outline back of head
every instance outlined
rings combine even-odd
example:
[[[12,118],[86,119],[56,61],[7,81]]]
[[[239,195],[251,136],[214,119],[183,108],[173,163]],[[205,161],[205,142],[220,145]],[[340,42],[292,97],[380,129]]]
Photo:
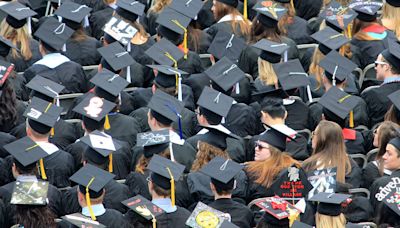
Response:
[[[284,119],[285,117],[286,110],[284,106],[283,105],[283,101],[281,98],[269,97],[265,97],[262,101],[260,105],[261,105],[261,111],[267,113],[270,117],[275,119],[278,118]]]
[[[196,158],[192,166],[192,171],[197,171],[199,170],[210,161],[214,158],[218,156],[229,160],[229,156],[226,150],[224,151],[219,148],[216,147],[205,142],[199,141],[198,144],[198,153],[196,154]]]
[[[386,151],[386,147],[389,141],[394,138],[399,137],[400,137],[400,126],[397,124],[393,122],[389,121],[383,121],[379,126],[379,130],[378,134],[375,134],[375,137],[378,137],[379,146],[379,150],[376,159],[378,159],[382,158],[382,157]]]
[[[334,122],[338,124],[341,128],[345,128],[346,126],[346,120],[344,119],[342,119],[329,110],[327,108],[323,107],[323,114],[325,118],[325,120]]]

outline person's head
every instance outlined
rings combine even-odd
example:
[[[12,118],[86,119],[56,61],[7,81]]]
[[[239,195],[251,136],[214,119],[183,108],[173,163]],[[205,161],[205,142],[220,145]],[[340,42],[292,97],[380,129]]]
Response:
[[[15,179],[20,175],[36,175],[38,170],[37,167],[37,163],[35,162],[29,165],[25,166],[22,165],[17,159],[13,158],[12,171],[13,176]]]
[[[322,79],[322,82],[325,88],[325,91],[329,90],[333,85],[333,75],[326,71],[324,71]],[[344,87],[346,83],[346,79],[345,79],[341,81],[337,79],[339,78],[335,78],[335,86],[339,88],[343,88]]]
[[[159,25],[156,30],[157,30],[157,39],[158,41],[164,38],[168,39],[170,42],[177,46],[181,44],[182,43],[184,38],[183,34],[180,34],[175,32],[164,26],[160,25]]]
[[[99,121],[97,121],[88,117],[84,116],[82,118],[82,129],[85,130],[86,133],[88,133],[92,132],[96,130],[100,131],[104,131],[104,128],[105,118],[104,118]]]
[[[387,3],[384,3],[382,10],[382,16],[381,18],[384,26],[385,25],[387,27],[393,27],[391,28],[395,33],[396,37],[399,38],[400,36],[400,7],[396,7],[391,5],[386,2]],[[388,24],[384,23],[387,22]]]
[[[393,122],[397,124],[400,124],[400,110],[394,105],[392,105],[386,113],[384,119],[385,121],[389,121]]]
[[[389,121],[385,121],[378,126],[374,131],[374,138],[373,143],[374,147],[380,148],[379,149],[376,159],[380,159],[384,154],[386,151],[386,147],[389,141],[394,138],[396,137],[400,137],[400,131],[399,133],[400,126],[397,124]]]
[[[296,16],[296,12],[294,6],[290,3],[284,3],[281,5],[287,9],[287,10],[286,14],[284,14],[278,23],[279,30],[281,31],[283,35],[287,35],[288,31],[287,27],[291,24],[293,23],[294,16]]]
[[[394,171],[400,169],[400,138],[398,137],[391,139],[386,146],[386,151],[382,158],[383,158],[383,160],[384,168],[389,170]]]
[[[88,146],[83,152],[82,155],[82,161],[83,165],[90,164],[97,167],[98,168],[107,171],[109,170],[109,156],[107,156],[105,157],[92,148]]]
[[[268,27],[266,26],[258,20],[258,17],[254,17],[251,27],[251,31],[250,36],[251,36],[250,41],[251,43],[255,43],[264,38],[276,42],[281,42],[280,31],[277,25],[275,26]]]
[[[149,9],[149,12],[158,13],[159,13],[167,6],[173,1],[171,0],[157,0],[153,3],[155,4]]]
[[[268,159],[270,159],[274,160],[278,157],[281,156],[282,151],[271,145],[270,145],[266,142],[259,140],[255,142],[255,155],[254,160],[257,161],[264,161]]]
[[[105,194],[106,190],[104,188],[97,192],[92,191],[94,190],[89,190],[90,200],[91,205],[102,204]],[[78,201],[81,207],[85,207],[88,205],[86,199],[86,187],[85,187],[81,185],[77,186],[78,189],[77,193]]]
[[[222,117],[219,115],[207,109],[200,106],[198,107],[197,118],[199,124],[204,125],[217,125],[221,123]]]
[[[55,53],[56,53],[60,52],[44,42],[40,40],[39,45],[39,50],[42,56],[44,56],[48,54]]]
[[[147,157],[144,155],[142,155],[139,160],[135,168],[135,172],[142,173],[143,175],[145,170],[146,170],[149,163],[152,157]],[[170,151],[168,147],[161,152],[157,154],[168,159],[170,159]]]
[[[211,177],[210,188],[214,195],[221,196],[231,196],[234,189],[235,189],[236,185],[236,181],[237,180],[233,179],[226,184],[221,185],[221,184],[217,183],[220,182],[216,180],[212,178]],[[230,187],[225,187],[228,186]]]
[[[278,86],[278,78],[273,68],[273,64],[267,61],[262,59],[263,58],[258,58],[258,65],[259,79],[266,85],[272,85],[276,87]]]
[[[281,98],[267,97],[262,101],[260,105],[261,105],[262,122],[269,125],[280,123],[284,123],[285,120],[287,116],[287,112],[283,104],[283,100]]]
[[[16,205],[15,208],[15,223],[21,225],[18,227],[40,227],[55,228],[57,227],[57,223],[55,221],[56,216],[46,204],[45,206],[39,205],[41,206],[35,205]]]
[[[148,188],[150,193],[152,196],[152,198],[170,198],[171,196],[171,189],[169,188],[159,186],[159,185],[152,180],[152,178],[149,178],[148,184]]]
[[[388,77],[395,75],[400,75],[400,66],[396,66],[392,64],[383,56],[385,56],[389,57],[390,53],[389,55],[388,50],[386,50],[379,54],[375,62],[376,78],[379,80],[383,80]]]
[[[238,13],[236,7],[238,3],[238,1],[236,0],[227,0],[227,2],[231,2],[232,3],[231,5],[229,4],[223,3],[223,1],[213,0],[213,5],[211,9],[213,13],[214,17],[216,21],[220,20],[222,17],[229,14]]]
[[[43,124],[28,118],[26,120],[26,132],[27,136],[31,138],[32,140],[43,141],[47,141],[50,135],[51,127],[49,127]]]
[[[152,131],[154,131],[166,128],[171,128],[172,124],[173,121],[172,121],[169,119],[150,109],[147,115],[148,119],[147,119],[149,126]]]
[[[316,227],[345,227],[346,223],[346,219],[344,214],[342,213],[337,216],[335,216],[325,215],[317,212],[315,216]]]
[[[11,81],[7,78],[1,87],[0,104],[0,125],[5,125],[3,124],[10,123],[15,124],[17,120],[16,97]]]
[[[202,141],[198,141],[198,149],[195,160],[194,161],[192,167],[192,171],[197,171],[199,170],[210,161],[214,158],[218,156],[227,159],[229,159],[229,155],[226,150],[222,150],[208,143]]]
[[[21,57],[21,55],[24,60],[29,60],[31,59],[33,54],[32,53],[30,45],[30,41],[32,38],[28,31],[28,27],[25,25],[19,28],[15,28],[10,25],[6,20],[3,20],[0,25],[0,35],[8,39],[15,45],[20,44],[20,52],[19,52],[15,49],[11,49],[11,53],[14,58]]]
[[[329,121],[331,121],[337,123],[341,128],[345,128],[346,126],[346,121],[347,120],[343,119],[331,111],[324,107],[323,106],[322,115],[322,119]]]
[[[326,56],[318,49],[320,48],[315,48],[311,61],[310,67],[309,69],[309,73],[314,75],[316,80],[317,80],[317,87],[315,88],[319,89],[323,84],[323,80],[324,74],[323,76],[324,71],[322,67],[319,66],[319,62]]]

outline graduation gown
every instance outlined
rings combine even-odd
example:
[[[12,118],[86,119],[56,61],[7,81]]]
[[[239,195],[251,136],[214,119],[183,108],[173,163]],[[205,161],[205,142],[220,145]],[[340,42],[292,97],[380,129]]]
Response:
[[[210,42],[214,39],[216,35],[219,31],[223,31],[228,32],[228,33],[237,35],[240,38],[246,41],[248,40],[248,37],[244,34],[241,31],[241,30],[238,23],[233,31],[231,24],[231,21],[229,20],[223,20],[223,18],[221,18],[220,22],[218,22],[212,25],[208,28],[203,31],[205,31],[209,34],[211,39]],[[223,17],[228,17],[232,15],[227,15]]]
[[[229,198],[230,199],[218,199],[213,202],[209,204],[209,206],[222,212],[230,214],[231,220],[232,223],[239,227],[244,228],[250,228],[255,226],[254,220],[254,216],[251,210],[245,205],[237,202]]]
[[[10,121],[6,121],[3,125],[0,125],[0,132],[2,132],[9,133],[12,129],[25,121],[25,117],[23,115],[27,107],[27,105],[21,101],[17,99],[16,104],[16,113],[17,117],[15,123],[14,123]]]
[[[55,152],[44,158],[43,158],[45,170],[48,180],[51,184],[58,188],[62,188],[70,186],[70,182],[69,177],[73,175],[75,171],[74,163],[72,155],[62,150],[59,150]]]
[[[72,40],[71,38],[67,40],[66,45],[66,52],[63,54],[66,56],[72,61],[73,61],[83,66],[96,65],[100,63],[101,56],[99,52],[96,50],[101,47],[102,47],[101,42],[97,40],[94,38],[87,36],[86,40],[80,41]]]
[[[32,53],[32,57],[30,59],[26,60],[21,56],[13,57],[12,52],[11,50],[5,59],[9,62],[14,63],[15,66],[14,71],[19,72],[23,72],[28,68],[34,64],[34,63],[42,58],[42,56],[39,50],[39,42],[31,38],[29,41],[30,49]],[[20,50],[21,46],[18,42],[17,46]]]
[[[371,194],[370,201],[375,213],[374,212],[375,217],[381,213],[380,207],[382,206],[383,202],[383,197],[387,196],[389,192],[395,188],[398,182],[398,180],[394,181],[393,178],[399,178],[400,176],[400,170],[394,170],[390,176],[384,176],[377,179],[372,184],[369,189]]]
[[[103,28],[107,22],[111,19],[114,9],[108,6],[105,6],[105,8],[92,13],[89,18],[90,25],[91,31],[91,36],[99,40],[104,34]]]
[[[201,54],[205,54],[209,52],[207,51],[211,43],[211,41],[210,43],[211,38],[209,34],[202,30],[197,30],[198,34],[197,47],[194,46],[194,38],[193,38],[191,33],[188,33],[188,49],[196,53]]]
[[[307,21],[300,17],[296,16],[293,17],[293,22],[287,25],[287,29],[288,33],[287,36],[294,41],[297,45],[302,44],[312,43],[315,41],[311,37],[312,32],[308,25]]]
[[[118,211],[113,209],[105,209],[105,213],[100,215],[96,215],[96,221],[110,228],[126,228],[130,227],[130,226],[122,213]],[[59,228],[75,228],[78,227],[66,221],[64,221],[60,224]],[[86,219],[91,219],[90,216],[85,216],[88,218]]]
[[[366,154],[365,147],[365,141],[363,136],[362,133],[352,129],[343,128],[342,131],[344,137],[346,148],[348,154],[358,154],[356,153],[362,154]]]
[[[28,95],[30,94],[26,94],[25,89],[26,80],[23,75],[19,74],[16,74],[12,76],[14,77],[9,77],[8,79],[11,83],[13,86],[14,91],[18,100],[27,101],[29,96]]]
[[[377,161],[372,161],[368,163],[364,169],[363,167],[362,173],[363,181],[361,187],[367,188],[371,187],[375,180],[376,180],[382,177],[382,176],[379,172],[377,164],[378,164]],[[392,172],[388,170],[384,169],[383,176],[389,176]]]
[[[204,73],[199,73],[197,74],[193,74],[188,77],[184,78],[184,80],[182,80],[182,83],[188,86],[192,89],[194,101],[196,104],[201,94],[204,87],[210,85],[210,78]]]
[[[241,137],[245,137],[248,135],[252,135],[256,134],[255,130],[256,128],[255,123],[256,125],[256,114],[253,109],[249,106],[245,104],[241,103],[237,103],[233,104],[225,120],[225,123],[221,124],[224,126],[228,129],[233,133]]]
[[[293,129],[301,130],[303,129],[307,129],[309,128],[308,124],[309,110],[308,106],[300,99],[297,99],[293,97],[294,98],[284,99],[284,105],[288,114],[288,115],[285,121],[286,125]]]
[[[154,77],[154,73],[152,69],[145,66],[153,64],[153,60],[147,55],[146,56],[145,51],[152,46],[155,42],[154,38],[149,37],[145,43],[141,44],[135,44],[131,43],[131,49],[130,54],[136,62],[142,65],[143,77],[142,76],[143,80],[141,87],[151,87]],[[132,71],[132,68],[130,73],[134,72],[132,79],[136,77],[136,72]]]
[[[178,61],[178,68],[183,71],[188,72],[186,73],[191,74],[200,73],[204,71],[200,57],[197,53],[189,50],[188,54],[187,55],[187,59],[185,59],[183,58]]]
[[[322,0],[316,0],[318,1],[312,0],[297,0],[293,2],[296,10],[296,15],[308,21],[310,19],[314,17],[317,17],[320,12],[321,8],[322,8],[323,2]]]
[[[159,14],[152,11],[148,11],[147,14],[148,15],[143,15],[140,19],[139,18],[140,22],[148,33],[152,36],[156,35],[157,33],[156,29],[158,25],[156,22],[157,19]]]
[[[130,147],[133,147],[136,143],[136,136],[140,131],[139,125],[137,121],[133,117],[118,113],[109,113],[108,116],[109,122],[111,127],[109,130],[105,130],[105,134],[106,133],[112,136],[113,138],[129,143]]]
[[[8,156],[9,154],[3,147],[3,146],[8,144],[18,139],[14,136],[8,133],[2,132],[0,132],[0,158],[4,158]],[[0,182],[0,187],[1,185],[1,180]]]

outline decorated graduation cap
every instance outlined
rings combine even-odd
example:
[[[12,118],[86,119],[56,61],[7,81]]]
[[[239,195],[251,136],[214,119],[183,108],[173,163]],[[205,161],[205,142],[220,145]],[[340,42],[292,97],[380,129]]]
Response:
[[[174,42],[177,42],[181,40],[181,35],[183,35],[183,44],[184,58],[187,58],[188,49],[187,44],[187,27],[192,19],[186,16],[179,11],[174,11],[176,10],[166,7],[158,16],[156,21],[159,25],[157,30],[158,34]]]
[[[260,208],[265,211],[264,215],[261,219],[265,220],[269,224],[277,226],[288,227],[289,225],[289,220],[295,220],[301,212],[292,204],[283,199],[278,196],[273,197],[269,197],[265,198],[261,201],[257,202],[256,205]]]
[[[173,0],[169,6],[170,8],[175,10],[175,11],[179,12],[192,19],[196,20],[197,16],[199,12],[202,8],[204,3],[200,0]]]
[[[145,51],[145,53],[157,63],[161,65],[165,65],[172,66],[176,68],[178,67],[177,64],[180,59],[184,56],[184,52],[183,52],[177,47],[172,43],[165,38],[162,38],[161,40],[155,43],[155,44]]]
[[[362,21],[371,22],[377,19],[377,12],[379,11],[383,4],[382,2],[371,0],[367,1],[363,0],[353,0],[349,5],[349,7],[353,9],[354,11],[358,13],[357,18],[358,19]]]
[[[306,174],[302,168],[299,168],[294,165],[286,169],[282,170],[271,186],[271,190],[274,194],[279,196],[283,198],[295,200],[296,199],[305,198],[313,187],[311,183],[309,182]]]
[[[193,228],[204,227],[221,227],[222,223],[226,220],[229,219],[224,213],[213,208],[201,202],[198,202],[195,208],[192,213],[186,221],[186,225]]]
[[[273,146],[282,151],[284,151],[286,150],[286,146],[287,138],[291,138],[289,139],[293,140],[295,139],[290,135],[288,135],[280,130],[272,126],[268,126],[269,129],[268,129],[260,135],[259,139],[257,140],[265,142],[272,146]]]
[[[43,181],[18,181],[18,179],[15,183],[11,198],[10,204],[17,205],[26,205],[39,206],[43,206],[48,204],[48,197],[47,199],[48,194],[49,182]]]
[[[246,43],[243,39],[232,33],[223,30],[219,30],[221,31],[218,31],[208,49],[207,52],[211,54],[216,58],[219,60],[225,57],[229,58],[232,62],[237,62],[243,49],[246,47]]]
[[[79,140],[88,146],[88,147],[84,153],[85,158],[99,165],[103,164],[109,161],[109,172],[112,173],[113,171],[113,153],[121,148],[121,145],[116,141],[109,135],[105,133],[96,130],[86,135]]]
[[[398,90],[388,95],[389,100],[390,100],[395,107],[399,110],[400,110],[400,90]]]
[[[399,216],[400,216],[400,210],[399,206],[400,202],[400,193],[398,185],[395,184],[396,187],[391,187],[389,193],[382,199],[383,203]],[[394,138],[398,140],[398,142],[396,143],[400,144],[400,139],[398,138]],[[393,181],[392,181],[388,183],[393,183]],[[393,140],[392,138],[391,142]],[[398,147],[397,147],[398,149],[400,148]]]
[[[256,43],[252,46],[256,48],[261,50],[260,58],[271,63],[278,63],[281,61],[282,55],[283,54],[289,49],[288,45],[284,43],[279,43],[271,41],[267,39],[262,39]]]
[[[218,189],[225,190],[232,190],[234,187],[234,177],[242,170],[242,166],[239,164],[231,160],[222,158],[223,157],[216,157],[210,161],[207,165],[203,167],[203,168],[199,171],[211,177],[211,181]]]
[[[259,22],[263,24],[264,26],[272,28],[277,26],[278,22],[287,11],[287,9],[280,4],[271,0],[267,0],[265,1],[260,1],[256,4],[254,5],[253,10],[257,11],[259,13],[257,19],[258,17]]]
[[[66,215],[61,217],[61,219],[70,223],[78,227],[85,228],[105,228],[106,226],[96,221],[89,219],[85,216],[80,213],[73,213],[75,214]]]
[[[219,91],[221,92],[225,92],[229,91],[232,87],[242,79],[245,78],[245,73],[234,63],[226,57],[224,57],[210,67],[204,72],[214,83],[214,85],[216,85],[224,91]],[[213,88],[215,89],[220,90],[217,88]]]
[[[344,34],[340,33],[329,27],[327,27],[315,33],[310,36],[319,43],[318,47],[321,52],[325,55],[326,55],[332,50],[337,50],[344,45],[350,41],[347,37],[344,36]]]
[[[328,4],[322,12],[321,12],[319,16],[325,20],[328,26],[334,29],[339,32],[348,29],[348,26],[357,15],[358,14],[347,6],[342,6],[339,2],[332,0],[329,5]]]
[[[170,125],[173,121],[178,120],[179,132],[181,139],[183,138],[182,134],[181,117],[181,113],[184,107],[183,103],[174,97],[158,89],[153,95],[148,105],[148,106],[153,117],[159,122],[166,125]]]
[[[9,40],[2,36],[0,36],[0,56],[5,57],[9,54],[11,48],[16,49],[18,51],[20,50]]]
[[[110,173],[88,163],[70,177],[70,180],[78,184],[79,184],[79,191],[83,194],[85,194],[85,198],[89,211],[91,217],[95,222],[96,217],[91,206],[91,200],[99,197],[103,194],[103,190],[106,184],[110,182],[110,181],[116,176]]]
[[[49,47],[57,51],[58,51],[62,50],[67,40],[71,37],[74,32],[75,31],[70,28],[64,23],[60,23],[56,18],[52,17],[48,17],[34,34],[36,37],[40,39],[40,41]]]
[[[387,1],[385,2],[391,6],[396,7],[400,7],[400,2],[397,0],[386,0]]]
[[[347,194],[329,193],[321,192],[309,199],[309,201],[315,202],[319,202],[317,208],[317,212],[324,215],[333,216],[337,216],[341,214],[341,204],[351,197],[352,196]]]
[[[143,15],[145,9],[145,5],[138,1],[132,0],[118,0],[116,3],[118,7],[116,9],[116,13],[125,19],[132,22],[135,21],[138,17]]]
[[[1,5],[0,10],[1,10],[7,14],[6,21],[12,27],[17,29],[23,27],[27,22],[28,24],[29,33],[31,33],[31,17],[36,15],[37,13],[29,8],[29,7],[22,4],[16,1]]]
[[[187,75],[188,73],[184,71],[178,69],[167,65],[146,65],[149,67],[158,72],[156,77],[154,79],[154,83],[158,86],[162,88],[167,88],[176,87],[177,92],[178,94],[178,100],[182,101],[182,75]]]
[[[119,42],[123,45],[127,47],[127,51],[130,52],[131,44],[131,40],[135,35],[138,31],[138,30],[123,18],[122,17],[117,15],[113,15],[108,22],[104,25],[103,29],[104,33],[104,38],[106,42],[110,44],[111,43],[118,41]]]
[[[179,180],[185,168],[185,166],[165,158],[158,155],[154,155],[150,161],[148,168],[151,172],[150,177],[152,182],[158,186],[162,188],[167,190],[171,189],[171,196],[172,206],[175,206],[175,181]]]
[[[145,158],[149,158],[153,156],[155,154],[159,154],[166,150],[169,147],[170,143],[170,133],[168,129],[164,129],[166,130],[155,131],[140,133],[137,136],[137,146],[143,147],[143,154]]]
[[[200,126],[208,130],[208,132],[202,135],[199,135],[199,141],[202,141],[222,150],[225,150],[227,147],[227,143],[226,139],[229,137],[239,139],[239,136],[235,135],[222,125],[210,125],[206,126]]]
[[[341,83],[342,82],[346,80],[346,79],[357,66],[356,64],[355,64],[350,60],[342,56],[337,52],[336,51],[332,51],[319,62],[319,66],[323,68],[325,71],[325,76],[332,81],[332,85],[335,87],[337,82]]]
[[[147,220],[152,221],[153,225],[153,227],[156,227],[156,217],[164,213],[165,211],[147,199],[140,195],[136,196],[128,199],[121,202],[121,203],[135,212]]]
[[[90,81],[92,83],[96,86],[95,89],[95,94],[109,101],[114,102],[115,102],[122,90],[128,86],[129,82],[123,78],[119,75],[112,72],[106,69],[102,69],[102,71],[97,73]]]
[[[75,30],[79,28],[81,26],[81,22],[85,20],[84,25],[85,27],[89,26],[89,23],[88,16],[92,10],[93,9],[85,5],[81,5],[73,2],[65,2],[53,13],[56,15],[62,17],[62,22],[66,23],[69,27]]]
[[[197,102],[201,114],[205,115],[207,119],[213,122],[221,122],[222,117],[227,117],[229,111],[232,106],[234,99],[233,98],[222,93],[207,86],[202,89],[203,90]]]
[[[26,87],[31,89],[32,90],[31,95],[33,97],[37,97],[50,102],[55,102],[56,105],[59,106],[59,95],[61,92],[65,87],[53,81],[43,77],[37,74],[34,78],[29,81],[30,82],[26,84]]]
[[[386,60],[393,66],[397,66],[395,67],[400,68],[400,44],[396,42],[392,41],[388,41],[389,45],[388,49],[386,49],[381,53],[385,60]]]
[[[14,64],[1,60],[0,61],[0,88],[1,88],[12,72],[15,66]],[[1,96],[1,92],[0,90],[0,94]]]

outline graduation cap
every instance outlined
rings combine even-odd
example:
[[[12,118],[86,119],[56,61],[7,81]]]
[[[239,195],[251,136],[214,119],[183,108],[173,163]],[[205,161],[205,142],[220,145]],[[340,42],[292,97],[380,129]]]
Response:
[[[112,43],[117,41],[121,43],[122,45],[127,46],[127,50],[129,51],[131,40],[135,35],[138,31],[137,29],[124,19],[121,17],[117,15],[113,15],[108,22],[104,25],[103,29],[104,33],[104,37],[107,42],[108,43]]]
[[[0,36],[0,56],[5,57],[8,55],[11,48],[16,49],[18,51],[20,51],[11,41],[2,36]]]
[[[30,127],[35,131],[40,134],[44,134],[48,133],[58,120],[63,108],[55,105],[51,102],[46,101],[36,97],[33,97],[29,105],[23,115],[28,118],[28,122]]]
[[[236,35],[232,33],[227,32],[223,30],[219,30],[221,31],[218,31],[208,49],[207,52],[213,55],[216,59],[221,59],[225,57],[229,58],[232,62],[237,62],[243,49],[246,47],[246,43],[243,39]]]
[[[136,20],[138,17],[143,15],[145,9],[145,5],[138,1],[132,0],[118,0],[116,3],[117,6],[116,13],[125,19],[132,22]]]
[[[309,181],[306,174],[302,168],[299,168],[294,165],[286,169],[282,170],[271,186],[271,190],[272,190],[274,194],[284,198],[290,199],[301,198],[305,198],[309,192],[313,187]]]
[[[65,87],[53,81],[43,77],[37,74],[34,78],[29,81],[26,85],[26,87],[31,89],[35,92],[33,92],[33,96],[43,99],[48,101],[56,99],[56,103],[58,107],[59,105],[59,101],[58,99],[61,92]]]
[[[325,20],[328,26],[332,27],[333,28],[337,31],[342,31],[348,28],[348,26],[357,15],[358,14],[347,6],[342,6],[339,2],[332,0],[329,5],[328,4],[322,12],[321,12],[319,16]]]
[[[61,219],[66,221],[78,227],[83,228],[105,228],[106,226],[96,221],[94,221],[79,213],[73,213],[75,214],[66,215],[61,217]]]
[[[260,1],[256,4],[254,5],[253,10],[257,11],[259,13],[258,15],[258,19],[264,26],[269,27],[276,27],[278,23],[278,22],[287,11],[287,9],[280,4],[271,0],[268,0],[264,1]]]
[[[388,98],[399,111],[400,109],[400,90],[396,90],[398,91],[392,93],[388,95]]]
[[[292,225],[291,228],[312,228],[314,227],[305,223],[303,223],[299,221],[295,220]]]
[[[41,40],[41,41],[57,51],[61,50],[66,42],[72,35],[75,32],[64,23],[60,23],[56,18],[52,17],[48,17],[42,24],[35,33],[34,35]]]
[[[289,47],[287,44],[274,42],[267,39],[262,39],[256,43],[252,46],[258,49],[262,50],[260,56],[260,58],[271,63],[279,63],[281,60],[282,54],[287,51]]]
[[[79,139],[84,143],[89,146],[85,152],[85,157],[96,164],[104,164],[109,159],[109,172],[112,173],[113,171],[113,153],[121,148],[121,145],[109,135],[103,132],[96,130]]]
[[[245,74],[239,67],[226,57],[223,57],[217,62],[206,70],[204,73],[217,85],[225,91],[227,91],[233,87],[233,85],[240,81],[241,79],[245,78]]]
[[[318,49],[325,55],[329,53],[332,50],[337,50],[342,46],[349,42],[350,41],[344,34],[340,33],[329,27],[327,27],[315,33],[310,36],[319,43]]]
[[[86,20],[85,25],[85,27],[88,26],[88,16],[92,10],[93,9],[85,5],[81,5],[73,2],[65,2],[53,13],[56,15],[62,17],[63,22],[64,22],[70,27],[74,29],[78,29],[81,25],[81,24],[84,19]]]
[[[396,66],[400,66],[400,44],[396,42],[390,40],[388,41],[389,45],[388,49],[386,49],[381,53],[385,60],[387,60],[391,65]]]
[[[39,145],[28,137],[26,136],[4,146],[4,149],[8,152],[24,167],[26,167],[34,163],[47,156],[48,156],[48,153],[42,149]]]
[[[260,88],[259,88],[251,94],[252,98],[259,103],[266,97],[272,97],[281,98],[283,99],[288,97],[287,93],[281,88],[275,88],[275,86],[273,85],[264,85]]]
[[[123,201],[121,203],[135,212],[147,220],[152,221],[153,225],[153,227],[156,227],[156,217],[164,213],[165,211],[147,199],[140,195],[136,195],[136,196]]]
[[[100,54],[104,59],[109,66],[111,66],[112,70],[115,72],[120,70],[133,64],[134,60],[127,50],[125,50],[124,47],[119,44],[119,42],[116,42],[112,43],[107,46],[97,49]]]
[[[224,220],[220,226],[220,228],[239,228],[239,227],[232,223],[227,220]]]
[[[17,205],[30,205],[35,206],[46,205],[48,204],[48,200],[47,196],[48,194],[49,182],[43,181],[18,181],[18,179],[15,183],[11,198],[10,204]]]
[[[23,27],[27,22],[26,18],[27,19],[28,19],[29,26],[28,26],[30,31],[30,18],[33,16],[37,15],[37,13],[29,8],[29,7],[22,4],[16,1],[1,5],[0,7],[0,11],[1,10],[7,14],[6,20],[8,24],[17,29]]]
[[[197,102],[197,105],[205,109],[206,109],[206,113],[205,114],[208,119],[208,114],[207,110],[208,111],[213,113],[209,116],[212,117],[212,114],[216,114],[217,115],[221,117],[227,117],[229,111],[232,106],[234,100],[233,98],[222,93],[207,86],[205,87],[204,87],[202,92]]]
[[[309,198],[310,198],[314,195],[319,193],[320,192],[324,192],[331,193],[335,192],[337,184],[336,180],[337,172],[337,167],[333,167],[333,168],[320,169],[311,171],[307,174],[309,182],[313,185],[313,189],[309,192],[308,197]]]
[[[387,1],[385,2],[391,6],[396,7],[400,7],[400,2],[397,0],[386,0]]]
[[[226,4],[235,8],[236,8],[238,4],[238,0],[216,0],[219,2]]]
[[[184,55],[184,53],[177,47],[172,43],[165,38],[163,38],[145,51],[145,55],[146,54],[156,62],[161,65],[164,65],[173,66],[177,69],[177,63]]]
[[[203,5],[203,1],[199,0],[173,0],[169,6],[169,8],[181,13],[187,17],[196,20],[198,14],[201,9],[202,9]]]
[[[224,150],[227,148],[227,144],[226,139],[229,137],[239,139],[239,136],[235,135],[222,125],[218,124],[220,125],[210,125],[206,126],[200,125],[201,127],[205,128],[209,131],[203,135],[199,135],[199,141],[201,141],[209,144],[222,150]]]
[[[332,216],[337,216],[341,214],[341,203],[345,201],[352,196],[347,194],[329,193],[321,192],[309,199],[309,201],[315,202],[319,202],[317,209],[318,213],[325,215]]]
[[[158,121],[163,124],[169,125],[174,121],[178,119],[179,131],[182,140],[181,117],[181,113],[184,107],[183,103],[174,97],[158,89],[153,95],[148,105],[150,109],[152,116]]]
[[[158,154],[164,151],[169,147],[170,143],[170,133],[168,129],[164,129],[166,130],[155,131],[140,133],[137,136],[137,146],[143,147],[143,154],[145,158],[149,158],[153,156],[154,154]]]
[[[193,228],[204,227],[220,227],[223,222],[228,219],[229,219],[224,213],[213,208],[199,201],[196,206],[192,213],[186,221],[186,225]]]
[[[349,7],[353,9],[354,11],[358,13],[357,18],[358,19],[362,21],[371,22],[377,19],[377,12],[379,11],[383,4],[382,2],[375,1],[371,0],[367,1],[363,0],[353,0],[349,5]]]
[[[346,79],[357,66],[356,64],[344,57],[335,51],[332,51],[319,62],[319,66],[323,68],[325,71],[325,76],[332,81],[332,85],[336,87],[336,82],[342,82],[346,80]]]
[[[218,189],[225,190],[232,190],[234,187],[234,177],[242,170],[242,166],[239,164],[231,160],[222,158],[223,157],[215,157],[205,166],[199,171],[211,177],[211,181]]]
[[[287,138],[294,140],[294,137],[290,135],[288,135],[280,130],[272,126],[268,126],[268,129],[260,135],[259,139],[257,140],[265,142],[272,146],[273,146],[282,151],[282,152],[286,150],[286,146]]]
[[[383,203],[399,216],[400,216],[400,210],[399,206],[400,202],[400,193],[398,185],[394,184],[396,186],[390,188],[390,192],[382,199]],[[392,182],[394,181],[390,182],[388,183],[394,183]]]
[[[278,196],[273,196],[275,197],[271,197],[263,198],[263,200],[256,203],[257,206],[266,212],[263,216],[262,219],[266,221],[269,224],[277,226],[288,227],[289,225],[289,218],[296,217],[300,214],[300,210],[299,210],[292,204],[291,204],[284,199],[283,199]]]
[[[151,172],[150,177],[152,182],[158,186],[166,190],[171,189],[171,196],[172,206],[175,206],[175,181],[179,180],[185,168],[185,166],[155,154],[150,161],[148,168]]]
[[[80,169],[70,177],[70,180],[78,184],[79,184],[79,191],[83,194],[85,194],[85,198],[92,220],[96,220],[93,210],[91,206],[91,199],[100,197],[104,193],[103,189],[107,183],[109,183],[115,176],[115,175],[94,166],[90,164],[87,164]]]
[[[14,69],[15,65],[9,62],[8,62],[1,60],[0,61],[0,87],[2,87],[5,82],[10,75]],[[1,96],[1,92],[0,90],[0,94]]]
[[[398,137],[391,139],[388,144],[390,144],[394,146],[399,150],[400,150],[400,138]]]
[[[123,78],[119,75],[112,72],[106,69],[102,69],[102,71],[97,73],[90,81],[92,83],[96,86],[95,91],[96,95],[106,99],[112,102],[116,102],[115,101],[123,89],[127,87],[129,83],[128,81]]]

